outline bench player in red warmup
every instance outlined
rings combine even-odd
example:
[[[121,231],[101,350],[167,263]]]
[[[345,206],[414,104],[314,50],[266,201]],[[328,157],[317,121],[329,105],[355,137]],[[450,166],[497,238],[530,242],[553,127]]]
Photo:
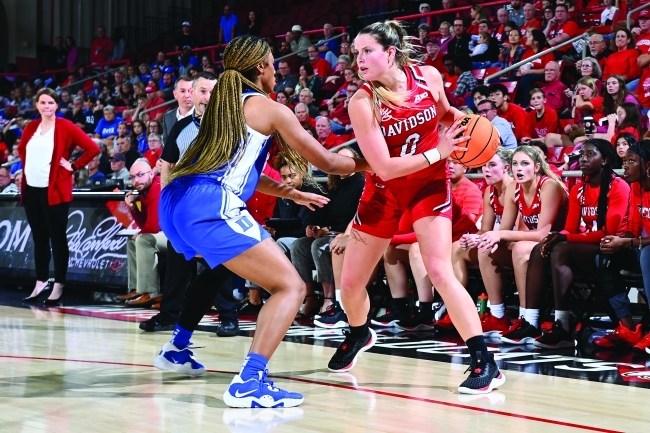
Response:
[[[349,102],[349,112],[359,145],[371,168],[353,225],[344,260],[341,287],[342,303],[349,319],[350,331],[328,364],[329,370],[337,372],[348,371],[355,365],[358,355],[373,346],[377,336],[368,326],[369,299],[365,288],[375,267],[397,230],[401,214],[407,210],[411,213],[415,233],[419,242],[423,260],[432,283],[439,291],[460,334],[466,342],[471,357],[470,376],[459,386],[459,392],[475,394],[487,393],[505,382],[505,378],[488,352],[472,299],[454,275],[451,262],[452,229],[450,184],[446,177],[446,158],[469,138],[461,136],[465,128],[455,121],[464,115],[448,104],[441,75],[431,66],[418,67],[409,57],[412,51],[404,30],[396,21],[367,25],[355,39],[359,72],[366,82]],[[438,123],[449,128],[439,140]]]

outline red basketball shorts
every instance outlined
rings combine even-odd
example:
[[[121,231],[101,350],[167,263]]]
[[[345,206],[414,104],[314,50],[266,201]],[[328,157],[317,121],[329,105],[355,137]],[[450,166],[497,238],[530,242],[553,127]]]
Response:
[[[431,179],[425,184],[405,184],[398,187],[392,184],[390,189],[378,176],[367,176],[365,186],[353,224],[353,229],[381,238],[390,239],[397,232],[400,219],[405,211],[410,212],[412,223],[427,216],[441,216],[452,220],[452,203],[450,182],[446,179]]]

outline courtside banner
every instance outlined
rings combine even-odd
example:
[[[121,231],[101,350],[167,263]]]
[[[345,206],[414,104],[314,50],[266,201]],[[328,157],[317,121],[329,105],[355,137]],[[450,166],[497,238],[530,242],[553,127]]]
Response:
[[[123,202],[75,201],[71,202],[67,232],[68,243],[70,251],[68,277],[69,281],[97,285],[118,287],[127,285],[127,254],[126,245],[129,238],[118,234],[122,229],[134,226]],[[2,201],[0,205],[0,275],[4,277],[16,277],[35,276],[33,241],[23,207],[16,202]],[[50,270],[53,277],[53,262],[50,262]]]

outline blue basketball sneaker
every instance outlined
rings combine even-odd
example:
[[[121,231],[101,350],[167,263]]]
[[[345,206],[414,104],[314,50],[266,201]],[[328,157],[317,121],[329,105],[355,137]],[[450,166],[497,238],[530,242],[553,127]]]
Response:
[[[157,356],[154,361],[154,366],[160,370],[178,373],[193,376],[199,376],[205,374],[205,369],[203,365],[196,361],[192,351],[187,347],[181,350],[171,342],[167,342],[163,347]]]
[[[304,401],[304,397],[300,394],[283,390],[274,386],[272,381],[267,380],[268,370],[259,371],[259,379],[254,378],[244,382],[238,374],[234,377],[228,389],[223,396],[224,401],[228,406],[238,408],[265,408],[294,407],[299,405]]]

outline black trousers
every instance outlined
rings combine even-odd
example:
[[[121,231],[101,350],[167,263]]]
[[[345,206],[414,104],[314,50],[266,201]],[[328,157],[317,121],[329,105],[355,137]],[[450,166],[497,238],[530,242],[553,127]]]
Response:
[[[55,205],[48,205],[48,188],[38,188],[27,185],[23,194],[23,203],[28,223],[31,229],[34,245],[34,256],[37,281],[45,281],[49,280],[49,264],[53,254],[54,258],[54,277],[56,283],[65,284],[67,275],[69,255],[68,241],[66,236],[69,212],[69,203],[63,203]]]
[[[236,286],[238,277],[227,270],[222,266],[210,270],[205,262],[205,269],[198,275],[193,283],[196,287],[188,293],[184,309],[183,305],[189,281],[197,266],[197,260],[186,260],[183,254],[177,252],[168,240],[167,245],[167,258],[165,278],[162,290],[163,297],[160,307],[160,312],[157,316],[158,322],[163,324],[178,323],[182,311],[189,311],[186,316],[190,317],[189,323],[194,323],[194,328],[214,301],[221,321],[238,321],[238,301],[232,295],[233,290]]]

